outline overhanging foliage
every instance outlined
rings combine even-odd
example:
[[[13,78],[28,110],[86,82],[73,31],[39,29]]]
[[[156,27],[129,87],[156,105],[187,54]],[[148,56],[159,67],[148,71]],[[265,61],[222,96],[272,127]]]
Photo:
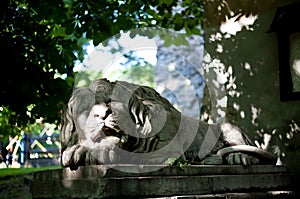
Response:
[[[200,34],[200,28],[203,12],[202,1],[194,0],[185,0],[179,1],[161,0],[157,1],[151,0],[142,1],[120,0],[95,1],[89,0],[37,0],[33,1],[25,0],[1,0],[0,5],[0,45],[2,64],[2,76],[0,82],[1,87],[0,94],[0,105],[10,113],[1,112],[1,119],[8,122],[1,122],[0,129],[1,134],[12,134],[15,127],[23,127],[41,117],[48,122],[60,122],[60,112],[71,93],[75,75],[73,71],[74,63],[77,59],[82,61],[84,57],[84,46],[90,39],[96,45],[121,31],[143,27],[160,27],[175,30],[184,30],[188,34]],[[66,79],[56,78],[55,74],[66,74]]]

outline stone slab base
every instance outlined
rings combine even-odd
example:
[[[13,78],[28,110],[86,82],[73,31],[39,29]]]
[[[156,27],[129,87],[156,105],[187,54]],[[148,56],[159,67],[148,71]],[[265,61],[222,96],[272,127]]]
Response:
[[[73,171],[68,168],[38,172],[34,174],[31,190],[32,198],[38,199],[47,198],[149,198],[249,198],[294,198],[291,181],[288,170],[285,166],[261,165],[255,165],[247,167],[236,165],[200,166],[188,166],[181,168],[174,166],[165,167],[160,165],[94,165],[81,167]]]

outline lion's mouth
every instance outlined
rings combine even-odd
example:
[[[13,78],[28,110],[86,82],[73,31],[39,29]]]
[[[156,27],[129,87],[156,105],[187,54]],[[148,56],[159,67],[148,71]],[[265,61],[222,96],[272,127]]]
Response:
[[[104,136],[114,136],[120,138],[121,138],[122,135],[125,135],[125,133],[117,128],[116,127],[112,128],[104,125],[102,128],[102,132],[106,135]]]

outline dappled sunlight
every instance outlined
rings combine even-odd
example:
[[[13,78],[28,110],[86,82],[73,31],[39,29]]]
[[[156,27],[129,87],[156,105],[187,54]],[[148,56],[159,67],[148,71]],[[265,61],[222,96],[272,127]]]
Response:
[[[251,63],[245,62],[243,65],[245,69],[249,71],[249,75],[251,76],[255,75],[254,74],[252,70],[252,68],[250,64]]]
[[[251,107],[252,118],[251,123],[256,126],[258,126],[258,124],[257,120],[260,115],[261,111],[261,109],[256,107],[252,104]]]
[[[226,37],[230,37],[232,35],[236,35],[238,31],[239,33],[245,26],[246,30],[253,31],[254,29],[250,26],[253,25],[256,20],[258,16],[259,15],[252,15],[246,16],[245,14],[241,16],[240,15],[236,15],[230,18],[228,16],[224,16],[226,17],[226,21],[221,24],[220,29],[221,33],[225,33],[230,35],[226,35]]]
[[[224,110],[226,114],[226,120],[232,121],[242,127],[255,142],[258,147],[269,151],[275,154],[278,158],[277,164],[284,164],[284,162],[293,162],[292,154],[298,154],[299,148],[299,130],[296,130],[300,122],[299,117],[300,108],[299,103],[295,101],[284,103],[280,101],[279,74],[279,69],[277,47],[277,38],[275,34],[267,33],[272,22],[276,8],[283,4],[289,4],[288,2],[272,1],[267,1],[262,4],[258,1],[247,0],[243,1],[217,0],[207,0],[205,4],[205,39],[206,43],[204,59],[204,65],[205,75],[210,97],[212,101],[207,103],[212,112],[206,112],[206,118],[220,118]],[[294,91],[300,91],[299,84],[300,71],[299,42],[294,42],[292,47],[294,52],[290,63],[293,75]],[[227,96],[226,109],[220,105],[221,99]],[[294,40],[300,41],[295,35]]]
[[[207,86],[209,92],[209,96],[211,108],[210,113],[205,113],[205,114],[210,116],[206,119],[208,123],[213,123],[221,120],[224,119],[226,111],[227,105],[227,99],[226,95],[225,86],[224,85],[227,80],[227,76],[228,76],[225,70],[225,65],[218,59],[212,59],[212,58],[209,53],[205,52],[205,55],[203,61],[203,65],[205,73],[205,78]]]

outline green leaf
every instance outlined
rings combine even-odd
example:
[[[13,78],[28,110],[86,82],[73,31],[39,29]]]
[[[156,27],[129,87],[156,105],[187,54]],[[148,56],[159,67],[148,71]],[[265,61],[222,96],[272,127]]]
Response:
[[[96,30],[97,31],[94,30],[93,40],[93,44],[94,46],[98,46],[100,42],[101,43],[104,39],[105,41],[104,37],[104,33],[100,32],[102,31]]]
[[[173,2],[173,0],[164,0],[163,2],[167,5],[171,5]]]
[[[175,157],[171,158],[168,158],[166,162],[170,165],[174,165],[175,161],[176,163],[177,158],[173,158]]]
[[[57,37],[61,36],[62,37],[66,37],[66,33],[65,28],[57,24],[54,24],[52,31],[52,37]]]
[[[201,34],[201,32],[199,28],[195,27],[191,30],[192,34],[199,35]]]
[[[177,31],[182,29],[184,25],[183,21],[184,23],[184,21],[181,15],[177,13],[176,13],[173,20],[174,25],[174,29]]]
[[[189,26],[187,21],[185,21],[184,26],[185,30],[187,35],[191,35],[192,33],[192,31]]]

